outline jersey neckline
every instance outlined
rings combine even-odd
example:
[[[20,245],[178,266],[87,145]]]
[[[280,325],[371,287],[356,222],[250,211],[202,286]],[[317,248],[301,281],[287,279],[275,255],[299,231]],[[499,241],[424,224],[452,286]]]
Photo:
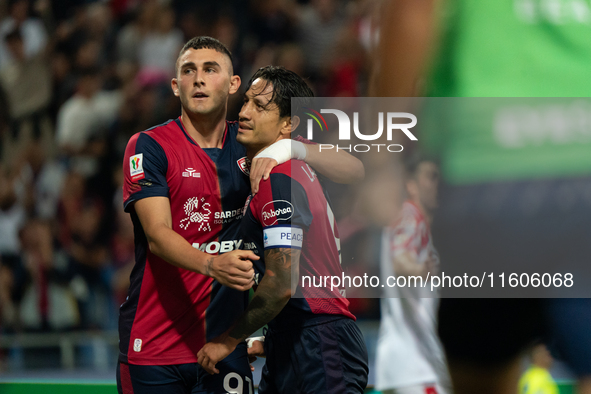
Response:
[[[220,150],[224,148],[227,137],[228,131],[228,121],[225,121],[225,127],[222,142],[222,148],[203,148],[187,133],[185,129],[180,115],[175,121],[185,136],[188,141],[192,144],[204,150],[209,149],[218,149]]]

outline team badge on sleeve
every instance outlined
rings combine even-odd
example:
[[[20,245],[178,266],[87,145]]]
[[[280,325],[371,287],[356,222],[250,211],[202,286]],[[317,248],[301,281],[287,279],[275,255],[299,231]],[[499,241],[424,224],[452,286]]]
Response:
[[[137,181],[144,178],[143,161],[143,155],[144,154],[140,153],[130,157],[130,172],[131,180],[133,181]]]

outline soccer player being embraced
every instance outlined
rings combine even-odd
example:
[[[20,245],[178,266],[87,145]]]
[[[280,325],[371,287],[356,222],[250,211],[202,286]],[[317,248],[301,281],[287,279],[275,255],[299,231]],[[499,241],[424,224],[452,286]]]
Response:
[[[195,37],[185,44],[177,60],[175,77],[171,82],[172,93],[180,99],[182,114],[178,118],[136,134],[129,140],[124,157],[124,205],[134,224],[136,256],[127,300],[121,305],[119,322],[120,348],[117,379],[119,393],[153,394],[226,393],[230,391],[226,376],[241,380],[244,394],[250,393],[252,377],[245,344],[238,346],[233,354],[218,365],[220,375],[210,375],[197,365],[197,353],[206,342],[226,331],[244,311],[248,302],[247,290],[252,286],[254,273],[251,261],[259,259],[252,251],[238,250],[242,241],[239,233],[244,203],[250,191],[250,180],[246,170],[246,149],[236,141],[238,123],[226,121],[228,97],[240,87],[240,77],[233,74],[231,54],[223,44],[211,37]],[[355,172],[357,158],[341,154],[338,165],[330,168],[326,175],[331,178],[337,170]],[[315,159],[322,155],[316,150],[300,145],[308,163],[323,173],[323,162]],[[252,166],[259,169],[254,176],[264,176],[266,169],[282,160],[256,159]]]
[[[296,297],[292,298],[292,274],[298,278],[304,275],[341,275],[339,242],[334,217],[314,171],[303,161],[291,160],[274,168],[268,180],[261,182],[258,193],[248,198],[240,232],[245,247],[262,258],[253,264],[258,275],[258,287],[248,308],[231,328],[204,346],[198,354],[198,361],[207,372],[219,373],[216,364],[232,353],[236,346],[261,327],[269,324],[263,347],[267,358],[259,388],[260,393],[308,392],[313,393],[362,393],[367,383],[367,352],[363,338],[348,307],[349,303],[337,288],[333,290],[295,286]],[[281,67],[268,66],[258,70],[251,79],[239,117],[238,141],[247,147],[247,157],[253,157],[275,142],[285,140],[289,143],[292,131],[300,124],[300,117],[291,114],[291,97],[313,97],[311,90],[298,75]]]

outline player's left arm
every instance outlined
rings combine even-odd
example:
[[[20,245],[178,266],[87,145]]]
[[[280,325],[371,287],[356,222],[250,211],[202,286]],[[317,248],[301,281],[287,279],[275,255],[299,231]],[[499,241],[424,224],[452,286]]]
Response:
[[[265,274],[258,287],[247,309],[235,324],[226,332],[205,345],[198,353],[198,363],[209,373],[220,373],[214,366],[226,357],[234,350],[236,346],[250,335],[273,319],[285,307],[291,296],[291,277],[293,268],[296,278],[299,273],[299,266],[300,250],[293,248],[274,248],[265,250]]]
[[[261,179],[267,180],[271,171],[275,166],[293,158],[303,160],[319,173],[334,182],[346,184],[354,183],[363,179],[365,175],[365,171],[363,163],[358,159],[352,155],[342,150],[338,151],[332,149],[328,149],[321,150],[321,144],[305,143],[289,139],[285,139],[276,142],[259,153],[252,161],[250,171],[251,189],[254,195],[258,192],[259,186]]]

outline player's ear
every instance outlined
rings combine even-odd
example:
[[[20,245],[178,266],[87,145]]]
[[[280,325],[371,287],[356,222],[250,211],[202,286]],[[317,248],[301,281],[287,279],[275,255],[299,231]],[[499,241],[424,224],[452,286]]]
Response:
[[[291,138],[291,134],[295,129],[299,123],[299,117],[295,117],[287,116],[284,119],[280,133],[283,137],[287,138]]]
[[[231,77],[230,84],[230,89],[229,93],[232,94],[236,93],[238,90],[241,84],[241,79],[238,75],[234,75]]]
[[[173,78],[171,81],[171,87],[174,95],[178,97],[179,95],[178,82],[176,78]]]
[[[300,117],[298,116],[292,116],[291,119],[291,131],[292,133],[296,130],[300,123]]]

